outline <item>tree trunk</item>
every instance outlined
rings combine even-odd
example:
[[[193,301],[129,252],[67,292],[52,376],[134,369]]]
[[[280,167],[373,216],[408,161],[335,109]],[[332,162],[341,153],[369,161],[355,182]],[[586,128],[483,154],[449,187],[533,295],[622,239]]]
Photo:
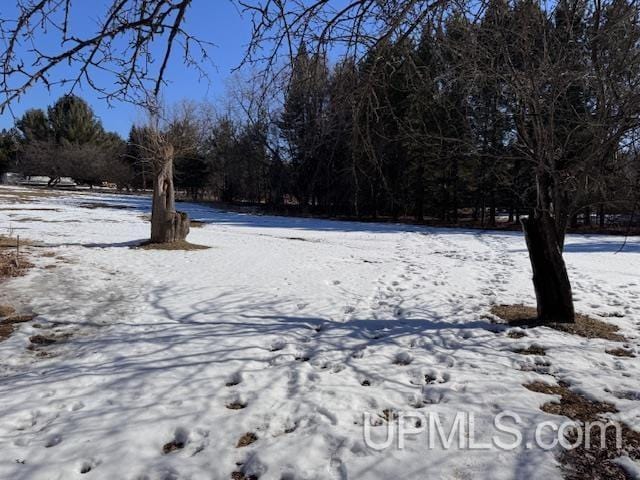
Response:
[[[171,243],[185,239],[189,232],[190,223],[187,214],[183,212],[177,212],[175,209],[175,194],[173,180],[173,148],[170,146],[165,146],[162,151],[159,163],[155,169],[154,176],[151,224],[151,243]]]
[[[533,280],[537,302],[538,320],[543,323],[574,323],[575,315],[571,287],[562,253],[561,245],[554,222],[548,212],[537,212],[536,214],[522,220],[528,250],[533,272]]]

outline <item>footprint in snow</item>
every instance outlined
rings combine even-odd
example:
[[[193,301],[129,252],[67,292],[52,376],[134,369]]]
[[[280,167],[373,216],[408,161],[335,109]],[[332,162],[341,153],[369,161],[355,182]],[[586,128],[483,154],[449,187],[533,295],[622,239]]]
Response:
[[[354,359],[360,359],[364,357],[366,348],[365,346],[354,351],[351,356]]]
[[[241,383],[242,381],[242,375],[240,372],[236,372],[228,378],[225,384],[226,387],[232,387],[237,385]]]
[[[173,440],[164,444],[161,451],[165,454],[168,454],[174,451],[183,449],[186,445],[189,439],[189,431],[182,427],[178,427],[174,432],[173,436]]]
[[[273,351],[278,351],[282,350],[287,346],[286,341],[282,339],[277,340],[271,344],[270,351],[275,352]]]
[[[63,438],[61,434],[52,434],[45,439],[45,444],[43,445],[47,448],[50,448],[56,446],[62,442]]]
[[[404,366],[408,365],[412,363],[414,359],[412,355],[410,353],[406,352],[400,352],[395,355],[394,359],[393,364],[397,365]]]
[[[445,372],[441,373],[434,370],[425,373],[424,378],[425,384],[429,385],[434,384],[440,384],[449,382],[451,377],[449,373]]]
[[[90,472],[96,468],[100,463],[101,462],[94,459],[90,459],[82,462],[79,469],[79,473],[81,474],[85,474]]]

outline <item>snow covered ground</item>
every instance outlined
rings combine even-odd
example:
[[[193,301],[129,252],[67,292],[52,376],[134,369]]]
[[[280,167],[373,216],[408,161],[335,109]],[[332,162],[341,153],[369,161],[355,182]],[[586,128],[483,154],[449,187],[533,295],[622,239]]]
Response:
[[[385,411],[439,413],[445,422],[459,412],[474,413],[478,442],[494,436],[493,418],[503,410],[519,414],[523,436],[528,439],[539,421],[563,419],[544,413],[538,407],[554,398],[522,387],[530,381],[556,382],[552,376],[536,372],[536,364],[590,397],[613,403],[621,412],[615,416],[636,429],[640,424],[640,361],[636,358],[617,358],[604,351],[620,345],[606,340],[589,340],[545,328],[531,329],[521,340],[508,337],[506,328],[491,323],[488,312],[493,303],[534,303],[527,255],[521,234],[440,229],[247,215],[224,212],[193,204],[180,204],[192,217],[207,223],[191,232],[189,240],[212,248],[198,251],[151,251],[127,248],[148,236],[150,226],[141,216],[150,210],[149,199],[132,196],[75,194],[8,201],[13,190],[4,188],[0,194],[0,233],[13,232],[47,246],[35,249],[34,263],[42,267],[0,286],[0,303],[18,304],[40,314],[0,345],[0,479],[230,479],[238,471],[266,480],[357,479],[495,479],[562,478],[554,452],[522,446],[511,450],[428,447],[425,436],[417,434],[400,449],[393,446],[379,451],[368,447],[363,436],[363,412],[384,418]],[[578,310],[618,325],[635,352],[640,354],[640,239],[633,237],[619,254],[620,237],[569,237],[566,254]],[[30,336],[44,332],[71,335],[67,340],[42,349],[52,355],[40,357],[28,349]],[[534,345],[546,348],[546,356],[521,355],[511,350]],[[258,440],[244,448],[235,447],[245,432],[253,432]],[[162,447],[173,440],[185,447],[165,454]],[[92,202],[127,208],[85,207]],[[371,429],[379,438],[386,426]],[[629,470],[639,467],[626,457]]]

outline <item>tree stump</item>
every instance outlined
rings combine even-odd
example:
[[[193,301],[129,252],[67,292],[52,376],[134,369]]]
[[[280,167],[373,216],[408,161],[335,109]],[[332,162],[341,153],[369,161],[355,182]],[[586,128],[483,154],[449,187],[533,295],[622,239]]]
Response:
[[[164,145],[160,152],[160,157],[155,169],[154,177],[151,224],[151,243],[170,243],[185,240],[190,230],[190,223],[187,213],[175,211],[175,195],[173,179],[173,148],[169,145]]]
[[[538,320],[543,323],[575,323],[575,315],[571,286],[554,222],[548,212],[537,212],[536,214],[521,220],[523,227],[533,272],[533,281],[537,303]]]

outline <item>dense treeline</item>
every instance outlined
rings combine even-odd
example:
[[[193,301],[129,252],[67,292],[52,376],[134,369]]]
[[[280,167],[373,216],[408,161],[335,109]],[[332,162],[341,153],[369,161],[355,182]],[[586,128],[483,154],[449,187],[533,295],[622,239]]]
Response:
[[[512,220],[531,210],[544,190],[547,204],[557,212],[560,230],[580,216],[587,224],[598,211],[603,222],[605,212],[632,212],[637,201],[639,174],[636,139],[639,104],[636,86],[640,80],[638,9],[625,0],[600,3],[561,1],[544,10],[536,0],[509,1],[491,0],[476,18],[450,7],[440,15],[426,19],[420,32],[399,39],[385,38],[356,62],[347,58],[332,66],[324,54],[301,45],[292,64],[282,95],[282,107],[269,115],[262,110],[245,122],[224,117],[212,120],[196,156],[176,160],[178,185],[195,195],[206,194],[227,201],[262,202],[313,213],[370,217],[457,220],[462,215],[492,226],[500,213]]]
[[[280,106],[264,105],[243,111],[242,115],[214,115],[210,109],[184,104],[168,123],[193,148],[183,148],[175,160],[176,187],[192,197],[270,205],[274,209],[331,215],[458,222],[463,217],[491,227],[501,217],[514,221],[537,205],[554,211],[560,234],[573,222],[612,219],[607,213],[631,214],[637,205],[640,176],[636,145],[640,104],[640,31],[636,7],[627,0],[558,2],[544,5],[534,0],[492,0],[472,11],[450,6],[424,18],[420,28],[400,38],[386,37],[358,59],[344,58],[332,64],[324,52],[300,45],[278,95]],[[76,96],[64,96],[47,110],[29,110],[10,132],[1,133],[0,169],[16,162],[21,173],[71,177],[88,184],[110,181],[123,188],[150,188],[149,162],[144,158],[145,126],[133,126],[126,144],[114,134],[105,132],[87,104]]]

